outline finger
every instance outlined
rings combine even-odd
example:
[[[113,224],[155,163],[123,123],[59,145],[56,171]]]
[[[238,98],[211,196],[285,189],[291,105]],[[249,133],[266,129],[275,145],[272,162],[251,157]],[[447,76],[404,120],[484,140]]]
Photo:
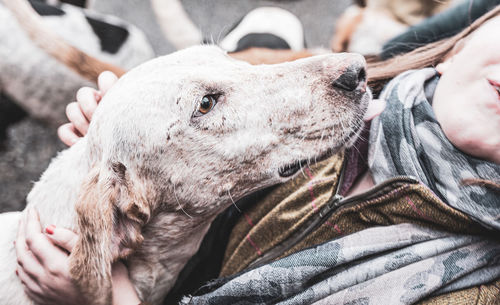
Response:
[[[45,304],[45,300],[43,298],[43,293],[42,289],[38,283],[30,276],[24,272],[21,268],[19,268],[15,271],[23,285],[24,291],[29,298],[37,304],[42,305],[40,304]]]
[[[76,129],[73,123],[67,123],[65,124],[60,126],[57,131],[58,135],[58,136],[62,142],[68,146],[72,146],[73,145],[82,137],[81,135]]]
[[[39,218],[38,213],[33,207],[29,207],[27,210],[27,215],[25,219],[26,220],[24,224],[25,226],[25,232],[26,236],[37,234],[41,234],[42,230]]]
[[[33,293],[28,289],[24,285],[24,291],[27,296],[35,303],[33,304],[42,305],[47,305],[47,304],[43,298],[40,295]]]
[[[47,247],[47,244],[51,244],[42,232],[41,225],[39,220],[38,213],[32,208],[27,208],[27,215],[24,222],[25,238],[25,243],[29,251],[34,255],[38,262],[42,264],[40,267],[44,264],[44,260],[43,249]]]
[[[42,290],[35,279],[33,278],[21,268],[17,268],[16,271],[17,276],[25,287],[25,290],[28,290],[30,293],[35,294],[41,294]]]
[[[19,222],[18,233],[17,238],[15,244],[16,253],[17,257],[17,261],[20,266],[24,268],[28,263],[28,265],[32,264],[33,257],[32,256],[26,243],[26,237],[25,228],[26,218],[28,211],[24,211]]]
[[[24,222],[24,217],[26,212],[22,212],[21,216],[18,223],[18,229],[15,243],[14,244],[15,248],[16,246],[16,252],[17,250],[19,245],[23,245],[25,248],[25,241]]]
[[[66,110],[66,114],[68,118],[70,121],[82,135],[86,135],[89,125],[89,121],[86,119],[79,106],[76,102],[72,102],[67,105]]]
[[[15,245],[16,250],[17,260],[19,267],[18,269],[23,269],[24,272],[27,273],[36,278],[43,274],[43,268],[38,261],[33,255],[30,251],[26,243],[25,232],[25,227],[27,211],[25,211],[23,216],[20,222],[17,239]]]
[[[24,291],[27,296],[35,303],[33,304],[42,305],[47,305],[47,304],[43,298],[38,294],[36,294],[32,292],[25,286],[24,287]]]
[[[78,235],[72,231],[64,228],[60,228],[53,225],[49,225],[45,230],[50,240],[56,245],[62,248],[71,253],[78,239]]]
[[[25,240],[24,223],[24,218],[26,211],[24,211],[19,221],[18,230],[16,240],[14,245],[15,247],[17,259],[18,264],[22,267],[24,263],[23,258],[27,255],[29,250],[27,248]]]
[[[58,248],[54,246],[42,231],[37,212],[33,209],[28,209],[28,218],[26,224],[26,242],[29,249],[40,263],[42,267],[51,273],[58,273],[61,262],[66,259],[67,255]]]
[[[29,251],[24,242],[22,244],[16,241],[16,250],[17,254],[18,270],[23,270],[24,273],[29,274],[33,278],[40,278],[44,273],[43,267],[31,252]]]
[[[79,106],[86,119],[90,122],[92,118],[94,112],[97,107],[98,102],[101,98],[101,96],[95,89],[88,87],[83,87],[78,90],[76,97]]]
[[[99,75],[98,80],[98,84],[99,92],[100,90],[102,96],[115,84],[118,79],[118,77],[113,73],[109,71],[104,71]]]

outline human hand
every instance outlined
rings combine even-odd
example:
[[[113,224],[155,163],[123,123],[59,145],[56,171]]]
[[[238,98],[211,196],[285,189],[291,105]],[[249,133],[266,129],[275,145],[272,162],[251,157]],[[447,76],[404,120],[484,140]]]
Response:
[[[111,72],[105,71],[100,74],[98,78],[98,90],[88,87],[83,87],[77,91],[76,102],[69,103],[66,108],[66,114],[70,122],[60,126],[58,130],[58,135],[62,142],[69,146],[71,146],[87,133],[90,122],[99,102],[106,93],[117,81],[117,76]]]
[[[18,260],[17,274],[24,286],[26,294],[39,305],[58,304],[70,304],[74,305],[86,304],[84,298],[72,280],[69,271],[69,255],[78,240],[78,235],[69,230],[49,225],[43,233],[37,213],[32,209],[28,209],[20,224],[16,244],[16,249]],[[124,305],[131,304],[135,305],[141,303],[130,280],[126,266],[120,262],[115,262],[112,267],[113,297],[113,304],[119,304]]]
[[[44,233],[39,222],[38,215],[33,209],[28,209],[20,223],[16,243],[16,250],[18,261],[16,272],[24,286],[26,294],[35,302],[42,305],[49,304],[85,304],[84,299],[70,277],[69,268],[69,254],[76,243],[78,236],[71,231],[51,225],[46,228]]]

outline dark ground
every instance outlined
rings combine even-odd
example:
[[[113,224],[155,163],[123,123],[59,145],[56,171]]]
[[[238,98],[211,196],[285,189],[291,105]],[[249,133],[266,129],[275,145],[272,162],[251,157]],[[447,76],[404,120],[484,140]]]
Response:
[[[351,2],[350,0],[278,0],[274,1],[254,0],[183,0],[184,7],[195,24],[200,28],[206,39],[217,41],[243,16],[252,9],[261,6],[278,6],[289,10],[298,16],[304,25],[307,45],[311,47],[322,46],[328,48],[335,21],[340,14]],[[25,206],[25,198],[32,186],[34,181],[38,180],[50,161],[64,146],[56,137],[56,129],[30,118],[25,118],[8,128],[6,136],[7,140],[0,144],[0,212],[19,210]],[[97,0],[95,6],[96,10],[118,16],[135,24],[146,33],[157,55],[167,54],[174,51],[173,47],[164,39],[156,22],[147,0]]]

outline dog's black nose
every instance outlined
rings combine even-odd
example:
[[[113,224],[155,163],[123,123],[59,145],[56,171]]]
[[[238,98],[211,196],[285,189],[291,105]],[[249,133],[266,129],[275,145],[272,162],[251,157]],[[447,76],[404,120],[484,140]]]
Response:
[[[363,65],[352,65],[347,68],[347,70],[334,81],[332,85],[337,88],[347,91],[354,91],[361,84],[365,85],[366,81],[366,73],[365,69]]]

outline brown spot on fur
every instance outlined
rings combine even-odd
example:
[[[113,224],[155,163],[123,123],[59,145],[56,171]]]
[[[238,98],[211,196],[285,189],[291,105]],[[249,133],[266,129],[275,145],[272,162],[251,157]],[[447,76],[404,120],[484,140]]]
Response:
[[[111,165],[112,170],[116,173],[118,178],[121,180],[125,180],[126,168],[124,164],[120,162],[113,162]]]
[[[284,128],[283,131],[284,134],[293,134],[301,131],[301,127],[299,126],[294,126],[296,127],[288,128]]]
[[[125,213],[129,218],[133,219],[138,222],[143,224],[147,222],[149,219],[149,215],[148,211],[146,211],[136,203],[134,202],[130,204],[130,206],[126,209]]]
[[[4,1],[4,3],[10,10],[18,21],[20,26],[23,28],[34,43],[53,57],[83,77],[96,83],[99,74],[105,71],[110,71],[119,76],[124,74],[125,70],[95,58],[67,43],[58,35],[53,33],[42,20],[27,1],[17,1]]]

